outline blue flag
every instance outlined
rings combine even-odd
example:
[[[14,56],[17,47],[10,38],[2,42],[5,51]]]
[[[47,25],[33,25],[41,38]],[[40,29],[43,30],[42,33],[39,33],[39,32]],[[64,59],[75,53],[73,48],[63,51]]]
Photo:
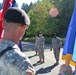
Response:
[[[64,46],[63,50],[63,54],[62,59],[71,60],[72,60],[72,56],[73,54],[75,41],[76,33],[76,0],[75,0],[75,4],[74,9],[70,23],[67,34]]]
[[[76,37],[75,40],[74,49],[72,59],[75,63],[76,61]]]

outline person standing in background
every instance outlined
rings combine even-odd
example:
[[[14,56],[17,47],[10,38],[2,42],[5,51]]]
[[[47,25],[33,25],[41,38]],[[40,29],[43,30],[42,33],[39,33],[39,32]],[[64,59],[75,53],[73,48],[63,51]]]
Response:
[[[60,49],[62,47],[62,43],[60,38],[58,37],[57,37],[56,33],[53,33],[52,36],[52,40],[50,52],[53,48],[53,51],[56,62],[54,65],[58,65],[59,63],[59,61]]]
[[[38,34],[36,35],[35,46],[35,52],[36,52],[35,56],[38,55]]]
[[[39,59],[38,63],[42,63],[41,64],[45,62],[44,59],[44,48],[45,38],[43,37],[43,33],[40,32],[39,34],[38,43],[38,47]]]

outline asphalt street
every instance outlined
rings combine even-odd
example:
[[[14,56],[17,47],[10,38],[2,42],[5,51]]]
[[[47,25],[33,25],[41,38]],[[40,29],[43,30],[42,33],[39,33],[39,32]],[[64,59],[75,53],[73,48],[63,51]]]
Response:
[[[45,47],[44,51],[45,57],[45,63],[41,64],[40,64],[36,62],[40,59],[39,58],[38,56],[35,56],[34,43],[26,42],[22,41],[23,53],[25,53],[28,57],[33,65],[36,72],[36,75],[57,75],[59,73],[59,69],[61,65],[65,63],[61,58],[62,57],[62,53],[63,49],[61,49],[60,56],[60,58],[59,65],[55,66],[57,65],[54,65],[55,61],[53,53],[53,51],[50,51],[50,45],[45,45],[44,49]],[[74,67],[72,66],[73,71],[74,69]]]

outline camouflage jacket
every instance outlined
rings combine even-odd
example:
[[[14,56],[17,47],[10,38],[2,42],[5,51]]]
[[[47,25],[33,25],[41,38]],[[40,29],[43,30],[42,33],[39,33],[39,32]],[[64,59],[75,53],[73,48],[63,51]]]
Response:
[[[26,75],[26,72],[29,71],[33,73],[34,73],[33,67],[30,62],[27,56],[21,52],[18,46],[13,42],[9,40],[4,40],[0,41],[0,52],[1,52],[8,47],[12,46],[14,48],[11,48],[11,50],[6,52],[6,53],[3,54],[0,58],[0,75]],[[33,74],[32,73],[32,75],[33,75]]]
[[[45,38],[43,37],[39,37],[38,40],[38,45],[40,45],[44,46],[45,40]]]
[[[58,49],[62,47],[62,43],[60,38],[58,37],[52,39],[51,48],[56,49]]]

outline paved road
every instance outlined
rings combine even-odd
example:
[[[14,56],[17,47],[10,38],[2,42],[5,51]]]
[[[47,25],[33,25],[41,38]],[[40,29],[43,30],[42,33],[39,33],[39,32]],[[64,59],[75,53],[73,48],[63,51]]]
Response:
[[[34,56],[35,54],[34,47],[34,43],[24,42],[22,42],[23,51],[29,58],[33,65],[36,72],[36,75],[57,75],[59,71],[60,66],[65,63],[63,62],[65,61],[61,60],[62,52],[63,49],[61,49],[60,58],[60,64],[56,66],[54,65],[55,61],[53,53],[53,51],[50,51],[50,45],[45,45],[45,52],[44,50],[45,58],[45,63],[41,64],[38,64],[37,61],[39,60],[38,56]],[[75,68],[73,67],[72,67],[73,69]]]

